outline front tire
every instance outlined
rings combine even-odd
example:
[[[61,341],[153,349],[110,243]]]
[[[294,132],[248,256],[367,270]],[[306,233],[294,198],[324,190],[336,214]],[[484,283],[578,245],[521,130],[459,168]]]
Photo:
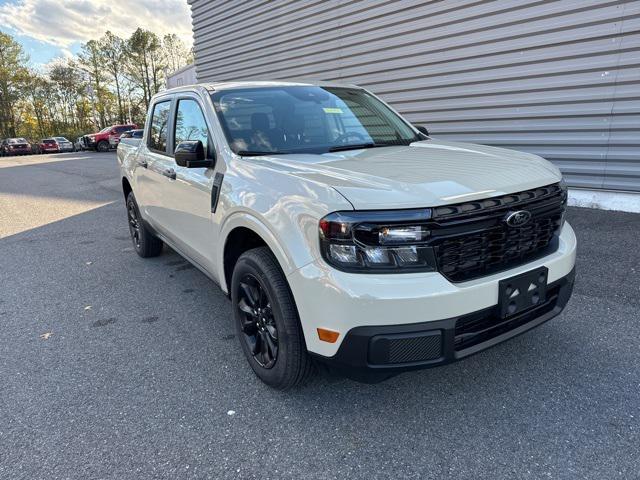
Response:
[[[133,192],[130,192],[127,197],[127,202],[126,202],[130,233],[135,251],[141,257],[146,258],[158,256],[162,253],[163,242],[154,235],[146,226],[143,221],[136,201]]]
[[[234,268],[231,284],[231,297],[237,334],[243,351],[254,373],[266,384],[276,389],[285,390],[304,383],[312,374],[313,366],[307,352],[295,302],[285,277],[276,259],[267,247],[260,247],[246,252],[240,256]]]
[[[104,153],[109,151],[109,142],[102,140],[104,141],[101,141],[97,144],[96,149],[99,152]]]

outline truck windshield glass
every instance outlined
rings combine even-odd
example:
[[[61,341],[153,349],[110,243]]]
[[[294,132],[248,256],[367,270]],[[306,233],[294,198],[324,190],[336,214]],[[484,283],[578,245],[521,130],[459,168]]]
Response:
[[[299,153],[325,153],[333,151],[401,145],[406,145],[423,139],[408,124],[376,98],[361,89],[311,86],[287,86],[277,87],[237,89],[215,92],[212,96],[213,103],[229,144],[234,152],[243,155]]]

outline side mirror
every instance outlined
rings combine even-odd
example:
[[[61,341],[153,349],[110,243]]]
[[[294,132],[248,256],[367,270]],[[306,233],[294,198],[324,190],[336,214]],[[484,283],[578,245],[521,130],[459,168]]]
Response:
[[[199,140],[194,141],[183,141],[176,146],[174,154],[175,161],[177,165],[188,168],[212,168],[214,165],[214,161],[210,159],[206,159],[203,143]]]
[[[418,131],[426,136],[429,136],[429,132],[428,132],[427,128],[421,125],[414,125],[414,126]]]

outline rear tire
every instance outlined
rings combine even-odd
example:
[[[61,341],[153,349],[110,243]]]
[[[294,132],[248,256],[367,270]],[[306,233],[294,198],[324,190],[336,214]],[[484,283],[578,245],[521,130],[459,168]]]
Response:
[[[237,334],[243,351],[254,373],[266,384],[276,389],[285,390],[304,383],[310,378],[314,371],[313,365],[308,354],[295,302],[286,279],[275,257],[267,247],[260,247],[248,251],[241,255],[234,268],[231,284],[231,297]]]
[[[127,209],[130,233],[135,251],[141,257],[146,258],[158,256],[162,253],[163,242],[154,235],[146,226],[142,218],[136,201],[133,192],[130,192],[127,197]]]

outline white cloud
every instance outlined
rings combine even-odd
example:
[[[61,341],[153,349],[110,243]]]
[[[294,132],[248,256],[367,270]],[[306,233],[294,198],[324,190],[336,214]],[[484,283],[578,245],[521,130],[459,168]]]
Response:
[[[192,36],[190,10],[186,0],[88,0],[10,0],[0,6],[0,24],[11,28],[19,34],[39,40],[58,47],[67,48],[73,44],[99,38],[108,30],[124,38],[130,36],[133,31],[139,27],[152,31],[157,34],[176,33],[189,47],[192,43]]]
[[[62,48],[61,50],[61,54],[63,58],[68,59],[72,59],[75,57],[73,53],[68,49],[66,48]]]

